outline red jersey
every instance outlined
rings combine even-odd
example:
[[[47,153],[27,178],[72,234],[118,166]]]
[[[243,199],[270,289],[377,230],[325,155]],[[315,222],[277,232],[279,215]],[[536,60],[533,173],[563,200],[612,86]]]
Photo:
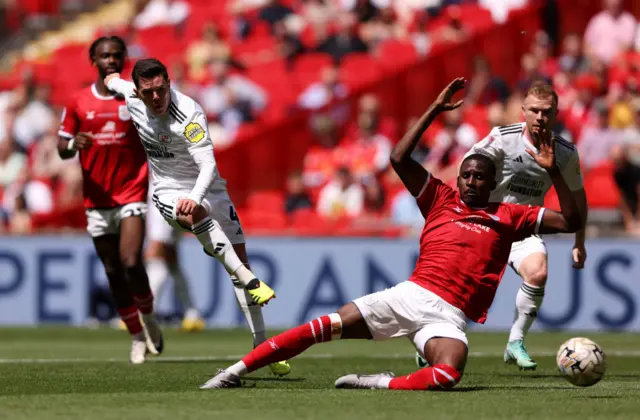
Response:
[[[483,209],[473,209],[464,204],[457,191],[430,176],[423,190],[416,200],[425,219],[425,223],[420,240],[420,254],[410,281],[415,283],[436,294],[449,303],[463,311],[468,318],[476,322],[484,323],[486,317],[507,264],[512,243],[537,233],[545,208],[505,203],[493,203]]]
[[[78,151],[83,174],[83,185],[84,207],[89,208],[111,208],[134,202],[143,202],[147,201],[148,183],[148,171],[146,155],[123,99],[111,96],[101,96],[93,85],[78,92],[64,110],[59,135],[65,138],[71,138],[81,132],[93,133],[94,139],[93,145],[87,149]]]

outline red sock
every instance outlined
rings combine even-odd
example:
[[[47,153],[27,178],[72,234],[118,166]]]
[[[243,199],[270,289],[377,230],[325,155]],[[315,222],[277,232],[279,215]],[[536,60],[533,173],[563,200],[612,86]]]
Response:
[[[424,368],[405,376],[392,379],[389,384],[389,389],[402,390],[419,390],[442,389],[450,389],[458,383],[462,375],[456,369],[449,365],[443,364],[437,364],[433,366]]]
[[[339,335],[341,331],[341,321],[338,319],[334,319],[333,326],[329,315],[325,315],[310,322],[296,327],[269,339],[255,348],[255,349],[242,359],[249,373],[272,363],[287,360],[298,355],[314,344],[331,341],[333,335]]]
[[[145,315],[153,313],[153,307],[154,299],[153,295],[150,291],[148,294],[142,295],[134,295],[134,300],[138,309],[141,313]]]
[[[134,306],[123,308],[116,308],[122,320],[125,324],[127,328],[131,335],[135,335],[141,333],[143,330],[142,324],[141,324],[138,313],[138,309]]]

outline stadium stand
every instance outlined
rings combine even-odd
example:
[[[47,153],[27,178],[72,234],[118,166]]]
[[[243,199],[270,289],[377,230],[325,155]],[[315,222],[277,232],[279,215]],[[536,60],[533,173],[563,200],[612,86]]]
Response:
[[[114,33],[126,38],[132,60],[151,55],[169,63],[173,80],[185,92],[196,95],[209,114],[219,164],[246,228],[252,233],[311,235],[397,235],[414,233],[415,213],[387,166],[388,150],[452,75],[466,75],[471,81],[463,113],[450,115],[426,135],[420,153],[431,170],[450,183],[455,177],[456,158],[487,133],[492,125],[519,122],[522,93],[534,79],[548,78],[560,94],[559,131],[578,146],[583,157],[583,171],[593,222],[620,223],[630,234],[638,234],[638,146],[640,142],[640,44],[635,36],[640,3],[627,1],[622,24],[613,27],[598,2],[579,0],[497,2],[493,1],[441,1],[438,7],[415,10],[403,1],[271,0],[173,0],[112,1],[65,21],[57,30],[45,31],[19,51],[4,55],[9,71],[0,76],[1,147],[0,156],[3,229],[16,233],[85,227],[79,200],[77,167],[58,161],[55,149],[56,118],[70,93],[95,78],[87,57],[87,45],[99,34]],[[67,2],[47,2],[46,11],[30,0],[3,14],[9,30],[18,15],[55,15]],[[614,31],[626,48],[601,42],[606,31]],[[550,193],[546,204],[557,208],[557,199]],[[594,140],[605,135],[609,140],[605,146]],[[226,91],[234,92],[234,102],[224,97]],[[321,198],[332,196],[331,205]],[[338,194],[350,189],[354,194]]]

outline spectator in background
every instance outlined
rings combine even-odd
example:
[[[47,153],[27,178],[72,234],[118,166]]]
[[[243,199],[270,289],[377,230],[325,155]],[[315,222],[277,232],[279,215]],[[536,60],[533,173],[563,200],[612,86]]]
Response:
[[[269,0],[266,5],[262,7],[258,15],[259,19],[266,22],[271,26],[273,30],[275,24],[282,21],[289,15],[293,14],[293,10],[288,7],[283,5],[277,0]]]
[[[385,192],[377,178],[373,177],[363,184],[363,191],[364,195],[363,202],[363,207],[365,212],[372,215],[381,215],[385,208],[386,200]]]
[[[177,89],[182,93],[189,96],[193,97],[197,96],[199,90],[198,86],[191,82],[186,78],[186,73],[185,64],[180,60],[176,60],[170,63],[170,67],[168,71],[171,82],[171,87]]]
[[[584,39],[585,51],[587,56],[594,57],[608,65],[619,55],[632,47],[635,40],[637,22],[633,15],[623,10],[623,0],[603,0],[603,10],[599,13],[591,18],[586,29]]]
[[[372,95],[365,95],[361,100],[360,106],[361,110],[356,121],[357,127],[353,137],[345,139],[339,147],[344,150],[346,155],[343,162],[359,180],[364,180],[372,176],[376,176],[382,173],[389,165],[389,155],[391,151],[392,141],[381,129],[378,100]]]
[[[558,72],[559,68],[557,60],[552,55],[552,44],[549,35],[543,31],[538,31],[535,36],[531,49],[532,54],[538,64],[538,71],[541,76],[549,80]]]
[[[230,74],[228,62],[221,60],[215,60],[211,67],[215,82],[203,90],[200,100],[206,113],[217,117],[221,124],[231,137],[234,137],[241,124],[255,120],[267,105],[267,94],[262,88],[244,76],[237,74]]]
[[[401,24],[397,22],[392,8],[387,7],[380,10],[380,13],[368,22],[362,24],[359,31],[360,37],[367,46],[370,51],[375,49],[379,44],[387,40],[404,38],[407,34],[405,28],[403,28]]]
[[[286,60],[288,65],[291,66],[296,58],[305,52],[305,48],[300,39],[299,38],[299,34],[295,25],[287,25],[284,20],[274,24],[274,36],[277,42],[276,53],[278,58],[282,58]]]
[[[573,74],[579,74],[588,71],[589,67],[589,62],[583,53],[582,42],[579,34],[571,33],[564,38],[562,45],[562,53],[558,60],[559,67],[562,71]]]
[[[620,143],[620,131],[612,129],[608,127],[608,116],[609,112],[607,105],[603,99],[599,99],[593,103],[594,119],[594,124],[583,128],[578,143],[578,149],[580,157],[581,166],[587,171],[608,161],[612,148]]]
[[[592,123],[591,119],[592,115],[591,113],[593,102],[600,90],[599,81],[593,74],[585,74],[578,77],[574,80],[574,85],[577,91],[577,98],[567,112],[564,119],[568,130],[570,131],[574,139],[579,139],[582,128]]]
[[[395,120],[390,117],[382,115],[380,102],[374,94],[365,94],[360,99],[358,103],[358,118],[347,127],[344,142],[349,143],[356,141],[359,137],[363,135],[362,128],[362,122],[366,121],[371,123],[371,129],[380,134],[393,141],[397,138],[397,126]]]
[[[288,177],[287,184],[287,193],[285,201],[285,213],[290,216],[297,210],[313,208],[310,198],[306,191],[301,172],[295,172]]]
[[[340,151],[337,147],[338,143],[338,137],[336,125],[332,119],[325,115],[318,115],[312,118],[311,127],[316,143],[309,148],[304,158],[303,180],[305,185],[310,188],[317,188],[327,183],[333,176],[337,169]]]
[[[299,106],[304,109],[316,110],[321,109],[335,100],[344,99],[348,93],[348,89],[339,79],[339,67],[327,67],[322,72],[322,80],[312,84],[305,89],[300,95],[298,99]]]
[[[231,53],[230,47],[224,40],[220,38],[219,33],[216,27],[213,23],[208,23],[203,26],[201,39],[190,43],[186,53],[186,61],[189,67],[189,77],[196,79],[204,79],[207,75],[207,66],[215,60],[229,61]]]
[[[431,49],[433,43],[432,36],[428,30],[427,25],[427,17],[422,17],[418,22],[416,30],[411,32],[409,36],[414,47],[418,55],[419,56],[423,57],[427,55]]]
[[[322,216],[328,218],[337,218],[345,216],[352,217],[358,216],[362,213],[364,201],[364,192],[360,184],[355,181],[349,169],[345,167],[341,167],[336,172],[333,180],[328,183],[320,192],[317,208],[318,213]]]
[[[635,99],[632,104],[635,115],[634,124],[630,127],[623,131],[621,143],[612,149],[611,156],[615,166],[614,178],[622,196],[621,211],[625,228],[626,230],[640,236],[640,119],[640,99]]]
[[[25,155],[17,151],[13,142],[7,137],[0,139],[0,187],[5,188],[18,180],[27,163],[27,159]]]
[[[435,138],[433,147],[427,158],[426,166],[430,172],[447,183],[454,174],[450,173],[451,170],[457,171],[457,165],[464,155],[473,145],[479,141],[479,136],[475,129],[470,124],[463,122],[463,117],[462,110],[459,108],[444,114],[445,120],[444,127],[438,133]]]
[[[161,25],[179,25],[186,21],[190,13],[190,8],[188,2],[181,0],[150,0],[136,17],[133,24],[136,29],[145,29]]]
[[[478,5],[490,11],[493,19],[496,23],[500,24],[505,23],[507,19],[510,11],[521,8],[527,4],[527,0],[478,0]]]
[[[27,88],[19,88],[17,93],[15,107],[17,111],[13,127],[13,135],[19,146],[27,151],[33,143],[49,129],[51,119],[55,118],[50,103],[50,98],[51,90],[49,85],[41,84],[34,87],[32,96],[30,99]]]
[[[339,63],[344,56],[351,53],[355,53],[359,52],[363,53],[368,51],[367,45],[360,39],[356,33],[356,21],[354,15],[349,13],[339,15],[338,21],[338,32],[327,39],[318,47],[318,51],[329,54],[333,57],[335,63]]]
[[[467,92],[466,102],[467,106],[474,105],[487,105],[496,101],[505,102],[509,95],[509,90],[508,86],[504,80],[491,74],[490,65],[484,56],[476,56],[473,61],[473,71]]]
[[[519,79],[517,86],[518,90],[522,92],[526,92],[533,83],[538,80],[544,80],[548,83],[552,83],[549,79],[540,73],[539,68],[539,64],[534,55],[530,53],[522,55],[521,62],[521,71]]]

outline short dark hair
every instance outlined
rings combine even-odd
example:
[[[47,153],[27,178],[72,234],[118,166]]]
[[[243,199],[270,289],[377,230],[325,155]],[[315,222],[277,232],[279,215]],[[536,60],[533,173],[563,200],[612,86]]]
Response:
[[[486,164],[493,177],[495,178],[497,171],[496,166],[493,160],[487,156],[479,153],[475,153],[468,156],[463,160],[462,164],[470,160],[473,160],[480,161]]]
[[[134,66],[132,72],[132,78],[134,83],[136,87],[138,87],[140,78],[152,78],[160,75],[164,77],[165,80],[168,80],[168,72],[166,67],[163,63],[158,60],[154,58],[149,58],[147,59],[138,60]]]
[[[543,80],[535,80],[528,90],[525,96],[525,98],[530,95],[532,95],[538,98],[547,98],[551,97],[553,101],[553,105],[557,108],[558,104],[558,96],[552,86],[547,82]]]
[[[127,55],[127,49],[126,44],[123,39],[117,36],[102,36],[97,39],[90,45],[89,52],[89,57],[92,62],[93,60],[97,49],[102,43],[107,42],[112,42],[117,44],[123,51],[125,56]]]

